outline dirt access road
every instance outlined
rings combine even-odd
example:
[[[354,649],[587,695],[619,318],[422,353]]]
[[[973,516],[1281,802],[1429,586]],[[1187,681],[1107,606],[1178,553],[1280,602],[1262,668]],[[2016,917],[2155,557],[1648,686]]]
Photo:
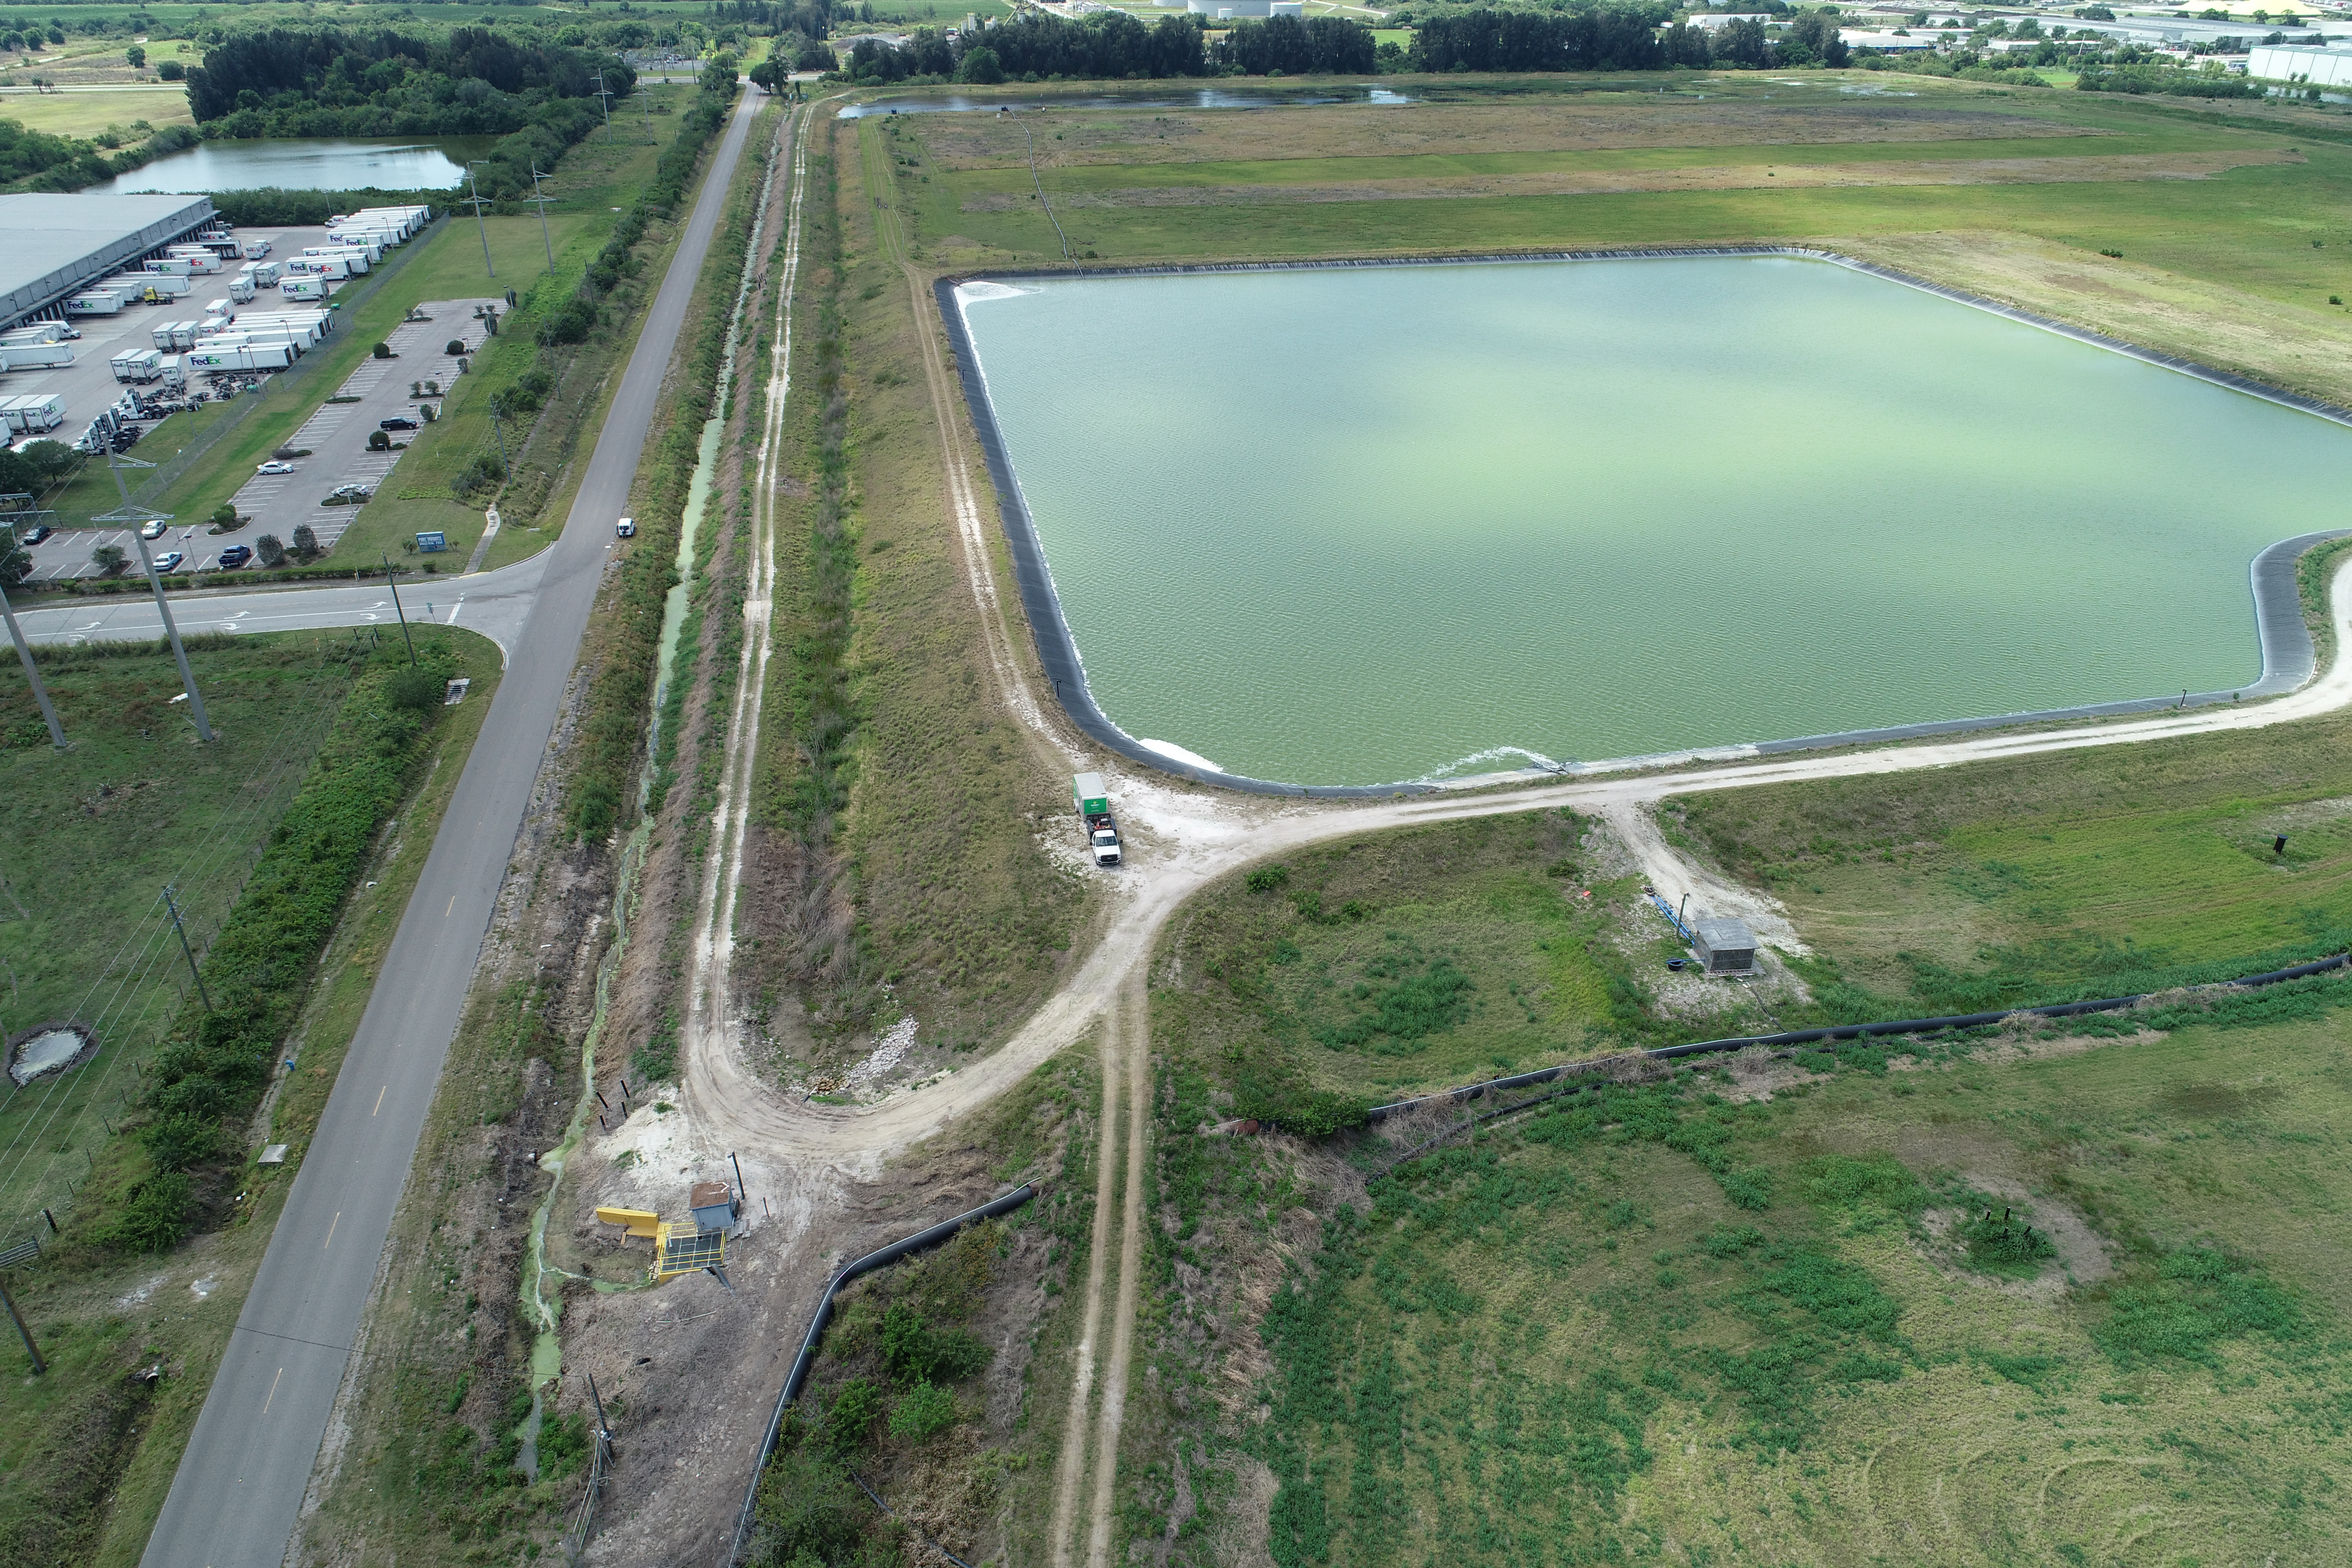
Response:
[[[1072,1044],[1097,1036],[1103,1054],[1102,1151],[1076,1375],[1057,1468],[1051,1535],[1055,1565],[1110,1563],[1115,1479],[1139,1286],[1150,1063],[1146,967],[1164,923],[1192,894],[1244,866],[1328,839],[1418,824],[1565,805],[1609,819],[1669,901],[1749,918],[1768,939],[1793,943],[1794,934],[1770,900],[1717,879],[1675,856],[1650,819],[1655,804],[1678,794],[1944,767],[1985,760],[2265,727],[2336,711],[2352,703],[2352,666],[2342,658],[2300,690],[2269,701],[2166,715],[1494,791],[1377,803],[1272,800],[1198,791],[1101,756],[1034,693],[992,563],[978,454],[936,326],[922,338],[946,489],[968,582],[985,627],[999,704],[1021,725],[1047,772],[1099,771],[1108,776],[1129,837],[1093,946],[1066,980],[993,1054],[940,1080],[860,1108],[790,1102],[740,1047],[745,1033],[729,977],[736,873],[741,863],[744,824],[738,794],[722,795],[690,951],[689,1014],[682,1042],[682,1142],[705,1150],[740,1149],[751,1181],[780,1196],[770,1248],[814,1279],[823,1265],[802,1243],[854,1185],[872,1180],[893,1154],[953,1129]],[[918,321],[930,311],[929,280],[908,262],[894,211],[877,204],[873,215],[884,244],[901,263]],[[763,647],[774,531],[761,523],[746,647]],[[740,700],[730,727],[724,777],[736,782],[758,742],[759,711]],[[2329,585],[2339,648],[2352,637],[2352,561]],[[763,434],[760,505],[764,515],[775,474],[775,425]],[[783,404],[782,327],[771,372],[772,410]],[[887,172],[868,190],[888,190]]]

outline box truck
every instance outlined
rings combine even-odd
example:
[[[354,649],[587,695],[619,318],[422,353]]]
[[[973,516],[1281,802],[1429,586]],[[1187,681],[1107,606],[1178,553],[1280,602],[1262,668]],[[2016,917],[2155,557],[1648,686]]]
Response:
[[[258,261],[269,255],[272,244],[268,239],[249,239],[243,242],[241,247],[242,255],[249,260]]]
[[[325,279],[314,276],[305,275],[286,278],[278,285],[281,296],[289,300],[318,300],[326,298],[327,285]]]
[[[162,351],[151,349],[131,351],[113,356],[110,363],[116,381],[128,384],[142,384],[161,379]]]
[[[265,261],[255,264],[252,269],[254,280],[258,288],[274,288],[280,279],[280,268],[277,263]]]
[[[207,301],[204,307],[204,312],[206,318],[218,318],[224,320],[234,320],[236,313],[233,307],[233,300],[224,297]]]
[[[177,390],[184,387],[186,381],[186,370],[182,356],[176,353],[163,355],[160,361],[161,379],[163,385],[168,388]]]
[[[234,303],[249,303],[255,299],[257,292],[257,279],[250,268],[237,274],[231,279],[228,285],[230,300]]]

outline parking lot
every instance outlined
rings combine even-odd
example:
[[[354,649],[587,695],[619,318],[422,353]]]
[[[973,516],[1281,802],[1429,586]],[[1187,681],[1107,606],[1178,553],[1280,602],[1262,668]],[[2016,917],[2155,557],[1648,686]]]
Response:
[[[127,387],[115,380],[110,363],[117,353],[153,348],[152,331],[160,323],[198,320],[207,300],[227,297],[230,269],[195,279],[190,294],[160,305],[129,304],[116,316],[74,317],[69,323],[84,335],[68,343],[76,356],[69,365],[0,372],[0,397],[58,393],[65,397],[65,422],[48,435],[69,444],[79,438],[91,420],[119,399]],[[268,240],[273,245],[268,259],[282,264],[289,257],[299,257],[304,247],[328,244],[323,227],[266,228],[257,226],[235,230],[239,240]],[[278,308],[279,302],[257,300],[237,310]],[[142,392],[160,393],[161,384],[150,384]],[[200,391],[203,383],[194,380],[188,391]]]
[[[373,492],[386,480],[415,431],[391,431],[392,450],[369,451],[368,437],[388,417],[421,420],[419,403],[438,405],[438,398],[410,396],[411,383],[435,382],[446,390],[457,378],[457,358],[443,352],[450,341],[459,342],[467,356],[478,351],[488,331],[478,311],[504,302],[484,298],[425,302],[416,309],[423,320],[404,321],[386,341],[396,358],[362,360],[334,395],[357,401],[323,403],[283,445],[310,455],[289,459],[292,473],[254,475],[233,497],[239,517],[247,520],[230,535],[214,535],[205,524],[175,521],[150,551],[183,554],[172,569],[184,574],[217,570],[221,551],[271,534],[290,550],[296,526],[310,525],[322,552],[331,547],[355,521],[360,506],[322,504],[340,487],[357,484]],[[66,526],[32,548],[34,581],[52,581],[103,574],[92,552],[110,543],[120,545],[136,571],[137,543],[125,530]]]

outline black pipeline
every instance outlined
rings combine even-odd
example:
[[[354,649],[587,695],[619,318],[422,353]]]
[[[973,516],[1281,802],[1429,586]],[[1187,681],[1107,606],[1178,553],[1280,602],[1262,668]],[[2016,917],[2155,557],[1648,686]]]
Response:
[[[752,1514],[760,1479],[772,1452],[785,1412],[800,1392],[818,1353],[820,1341],[831,1319],[838,1291],[857,1278],[948,1240],[967,1226],[1011,1212],[1034,1197],[1035,1188],[1025,1184],[979,1207],[889,1244],[846,1265],[833,1277],[814,1312],[798,1355],[784,1382],[755,1459],[728,1563],[739,1563]]]
[[[2124,1009],[2146,1001],[2151,993],[1983,1013],[1839,1026],[1675,1045],[1583,1063],[1572,1063],[1486,1081],[1458,1089],[1372,1108],[1365,1115],[1374,1124],[1400,1112],[1436,1102],[1462,1103],[1487,1093],[1548,1082],[1566,1075],[1601,1072],[1630,1059],[1664,1060],[1762,1047],[1798,1046],[1823,1041],[1927,1033],[1995,1025],[2011,1016],[2067,1017]],[[2191,988],[2197,990],[2257,987],[2305,977],[2346,967],[2352,960],[2352,953],[2342,953],[2315,962]]]

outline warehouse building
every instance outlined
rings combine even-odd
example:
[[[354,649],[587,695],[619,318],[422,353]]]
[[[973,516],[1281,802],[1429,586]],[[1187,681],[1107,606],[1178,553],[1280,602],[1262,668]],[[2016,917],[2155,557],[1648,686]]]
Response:
[[[60,318],[65,300],[111,272],[136,266],[145,258],[220,223],[209,197],[172,195],[0,194],[0,233],[14,237],[0,256],[0,332],[34,320]]]
[[[2304,83],[2325,87],[2352,84],[2352,49],[2259,45],[2252,48],[2247,69],[2251,76],[2261,79]]]

